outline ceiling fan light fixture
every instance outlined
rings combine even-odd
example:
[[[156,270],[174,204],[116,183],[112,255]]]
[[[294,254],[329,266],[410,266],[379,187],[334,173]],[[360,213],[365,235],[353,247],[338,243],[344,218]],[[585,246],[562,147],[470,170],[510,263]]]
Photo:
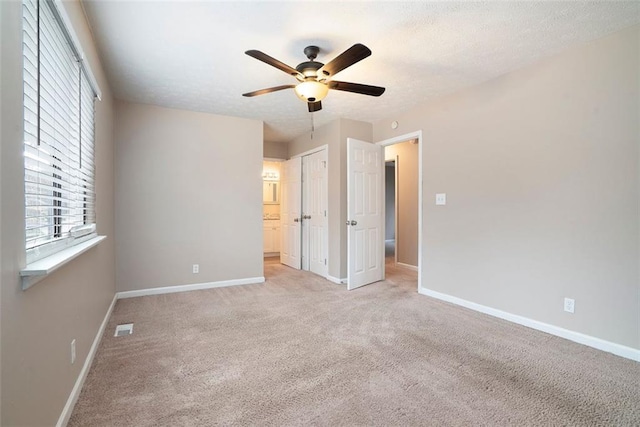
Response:
[[[324,99],[328,93],[329,89],[327,85],[323,83],[317,81],[309,80],[311,81],[306,81],[299,84],[294,89],[297,96],[302,100],[306,102],[316,102],[320,101]]]

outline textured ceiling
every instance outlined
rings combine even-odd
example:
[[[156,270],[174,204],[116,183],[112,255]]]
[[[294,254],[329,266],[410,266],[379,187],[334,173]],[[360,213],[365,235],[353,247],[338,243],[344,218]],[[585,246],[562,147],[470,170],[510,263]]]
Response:
[[[315,125],[319,126],[339,117],[368,121],[385,118],[439,96],[491,79],[582,42],[598,38],[640,22],[640,2],[599,2],[510,2],[506,1],[476,2],[299,2],[236,1],[226,2],[83,0],[115,97],[128,101],[264,120],[266,141],[287,141],[309,130],[312,122],[306,106],[291,89],[247,99],[242,93],[273,86],[296,83],[294,78],[244,54],[249,49],[260,50],[294,67],[305,60],[302,49],[311,43],[322,48],[317,60],[325,63],[355,43],[363,43],[373,51],[372,56],[339,73],[335,79],[387,87],[386,93],[377,98],[332,90],[323,102],[323,110],[314,114]]]

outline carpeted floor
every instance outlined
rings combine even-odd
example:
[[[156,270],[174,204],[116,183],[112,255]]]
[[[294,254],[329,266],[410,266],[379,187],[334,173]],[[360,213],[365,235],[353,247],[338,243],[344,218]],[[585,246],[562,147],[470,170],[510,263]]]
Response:
[[[119,300],[69,424],[70,426],[342,425],[464,425],[485,426],[508,425],[640,425],[640,364],[417,294],[415,272],[388,266],[387,280],[350,292],[319,277],[271,262],[266,262],[266,283],[183,293]],[[116,324],[134,322],[134,335],[113,338]]]

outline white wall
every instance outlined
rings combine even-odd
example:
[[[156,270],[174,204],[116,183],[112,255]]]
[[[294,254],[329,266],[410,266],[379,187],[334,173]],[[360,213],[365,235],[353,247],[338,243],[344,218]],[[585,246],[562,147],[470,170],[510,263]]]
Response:
[[[118,292],[179,285],[206,283],[263,276],[262,189],[262,165],[263,159],[262,122],[253,120],[151,106],[117,101],[116,106],[116,217],[117,247],[116,278]],[[200,273],[192,274],[192,264],[199,264]]]
[[[106,240],[25,291],[21,290],[19,271],[25,266],[23,130],[22,73],[22,3],[18,1],[0,2],[0,32],[2,41],[1,108],[1,213],[0,217],[1,253],[1,354],[2,414],[1,425],[50,426],[56,423],[84,363],[100,325],[115,294],[114,217],[113,183],[112,98],[79,1],[69,1],[64,4],[103,94],[103,100],[96,102],[96,212],[98,233],[107,236]],[[77,359],[74,365],[70,364],[70,342],[76,338]]]
[[[579,46],[549,59],[478,86],[373,124],[375,141],[421,129],[423,133],[423,223],[424,227],[422,269],[425,288],[637,349],[640,348],[640,274],[639,149],[640,141],[639,26]],[[575,298],[575,315],[563,312],[563,297]],[[447,193],[447,206],[434,206],[434,195],[440,192]],[[389,129],[391,120],[401,123],[397,130]]]

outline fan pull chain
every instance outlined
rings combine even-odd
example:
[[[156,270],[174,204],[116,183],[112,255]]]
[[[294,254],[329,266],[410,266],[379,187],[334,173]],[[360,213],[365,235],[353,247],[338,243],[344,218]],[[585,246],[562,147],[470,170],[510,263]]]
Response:
[[[311,116],[311,132],[310,137],[311,135],[311,140],[313,140],[314,130],[315,132],[314,119],[314,114],[312,111]]]

